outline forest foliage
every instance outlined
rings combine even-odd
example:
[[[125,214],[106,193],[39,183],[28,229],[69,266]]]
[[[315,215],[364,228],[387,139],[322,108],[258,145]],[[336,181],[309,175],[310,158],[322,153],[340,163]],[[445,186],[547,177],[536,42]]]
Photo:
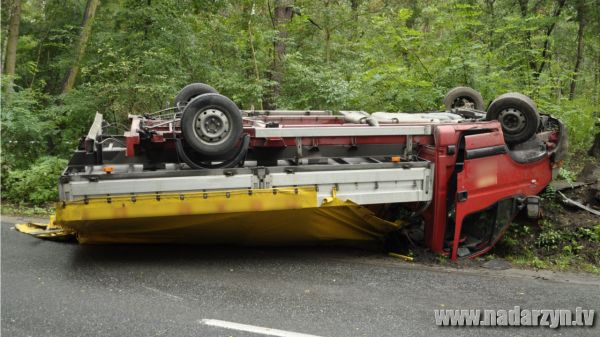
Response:
[[[179,89],[191,81],[208,83],[233,100],[242,108],[357,109],[368,111],[418,111],[439,109],[442,97],[452,87],[463,85],[477,88],[488,102],[504,92],[519,91],[531,96],[542,110],[563,119],[569,126],[571,149],[578,154],[590,145],[595,129],[595,116],[600,110],[600,0],[370,0],[2,0],[2,178],[3,197],[20,202],[41,203],[54,197],[46,192],[56,184],[56,175],[98,111],[117,124],[124,122],[127,114],[149,112],[168,106]],[[19,22],[15,54],[11,55],[11,38],[15,22]],[[16,61],[13,73],[10,66],[13,55]],[[73,84],[67,80],[74,70]]]

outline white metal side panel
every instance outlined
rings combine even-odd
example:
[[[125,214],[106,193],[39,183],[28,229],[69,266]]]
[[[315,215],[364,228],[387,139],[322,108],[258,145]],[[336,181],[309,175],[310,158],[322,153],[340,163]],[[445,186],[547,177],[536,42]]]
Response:
[[[430,167],[421,167],[404,169],[400,168],[319,172],[300,172],[291,174],[283,173],[275,173],[270,175],[271,187],[314,186],[318,187],[318,200],[321,204],[323,199],[332,196],[334,190],[337,197],[343,199],[348,199],[358,204],[370,204],[430,201],[432,199],[433,187],[433,165]]]
[[[341,199],[348,199],[359,204],[371,204],[428,201],[432,199],[433,179],[433,164],[428,167],[418,167],[406,168],[398,167],[382,169],[331,170],[309,172],[279,173],[267,173],[261,178],[254,174],[240,174],[231,176],[219,175],[174,177],[138,178],[91,181],[84,178],[75,179],[60,185],[61,200],[80,200],[86,198],[120,195],[141,194],[239,190],[240,189],[297,187],[307,186],[316,188],[319,203],[334,194]]]
[[[175,177],[136,179],[104,180],[96,182],[91,182],[87,180],[73,181],[63,185],[63,191],[67,200],[79,199],[85,197],[125,194],[156,193],[197,191],[210,190],[244,189],[252,187],[252,174],[245,175],[225,176],[221,175],[215,176]]]

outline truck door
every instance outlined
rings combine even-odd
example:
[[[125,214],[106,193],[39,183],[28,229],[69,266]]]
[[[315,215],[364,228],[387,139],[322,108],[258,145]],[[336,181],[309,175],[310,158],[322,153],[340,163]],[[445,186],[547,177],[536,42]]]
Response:
[[[522,172],[511,165],[512,161],[507,154],[508,150],[504,142],[502,133],[497,131],[474,134],[462,136],[456,168],[456,194],[454,198],[454,229],[451,253],[452,258],[481,255],[491,249],[507,228],[516,213],[517,208],[516,198],[520,193],[519,188],[515,189],[515,176],[521,176],[520,180],[527,179],[527,172]]]

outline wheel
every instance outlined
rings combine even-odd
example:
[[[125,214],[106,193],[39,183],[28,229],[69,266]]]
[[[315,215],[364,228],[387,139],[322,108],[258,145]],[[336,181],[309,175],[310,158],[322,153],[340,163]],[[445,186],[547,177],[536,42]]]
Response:
[[[210,93],[214,93],[218,94],[218,91],[212,87],[206,84],[200,83],[193,83],[186,86],[182,89],[179,92],[176,96],[174,100],[174,106],[182,109],[186,106],[188,102],[192,100],[193,98],[203,94]]]
[[[501,123],[505,140],[509,144],[519,144],[531,138],[536,132],[539,126],[540,121],[540,117],[535,104],[529,97],[519,93],[507,93],[498,97],[492,102],[488,108],[486,116],[486,120],[497,120]]]
[[[462,107],[471,108],[478,110],[484,110],[484,101],[482,95],[477,91],[471,88],[467,87],[455,87],[447,93],[443,100],[446,110],[450,110],[456,108]]]
[[[181,121],[181,128],[184,140],[191,148],[200,154],[208,156],[218,156],[227,154],[235,149],[243,129],[242,118],[241,112],[235,104],[228,98],[219,94],[213,93],[208,93],[193,98],[186,106],[183,111]]]

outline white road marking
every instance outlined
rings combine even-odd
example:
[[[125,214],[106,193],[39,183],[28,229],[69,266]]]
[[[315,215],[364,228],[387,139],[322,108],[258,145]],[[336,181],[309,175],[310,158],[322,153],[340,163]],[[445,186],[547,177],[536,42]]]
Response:
[[[275,329],[232,322],[213,319],[202,319],[200,322],[201,324],[235,330],[242,331],[271,336],[288,337],[319,337],[319,336],[301,333],[282,330]]]
[[[146,289],[157,293],[180,301],[184,299],[183,298],[160,290],[155,288],[150,287],[143,285],[141,286]]]

